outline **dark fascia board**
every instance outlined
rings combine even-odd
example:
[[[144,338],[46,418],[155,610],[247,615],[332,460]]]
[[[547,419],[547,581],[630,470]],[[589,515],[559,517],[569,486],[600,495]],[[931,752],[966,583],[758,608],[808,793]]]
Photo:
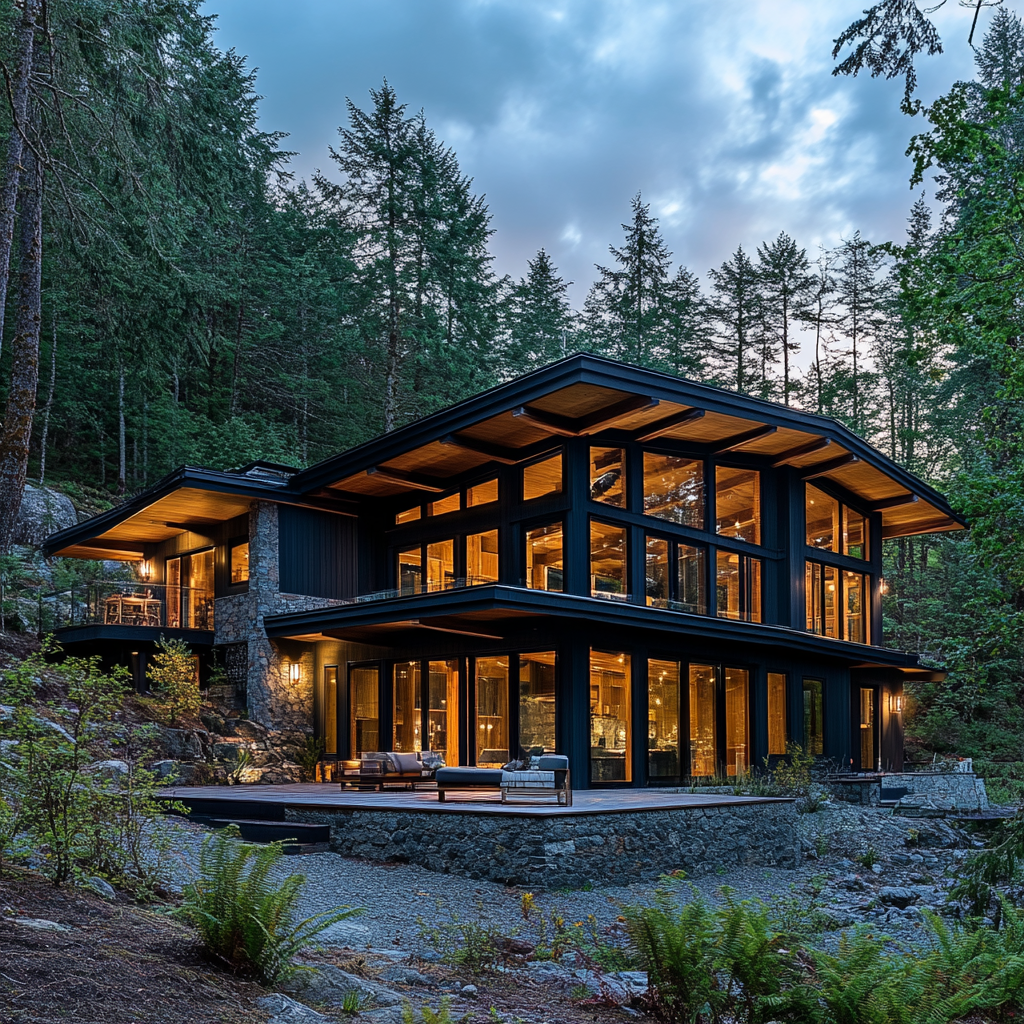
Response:
[[[858,437],[838,420],[663,373],[587,354],[576,354],[489,390],[356,447],[296,474],[288,485],[295,490],[311,491],[399,456],[409,450],[467,428],[481,420],[535,400],[571,384],[584,383],[640,394],[662,401],[679,403],[723,414],[762,421],[766,424],[829,436],[852,453],[886,473],[893,481],[917,494],[965,527],[966,521],[952,510],[943,496]]]
[[[694,632],[705,638],[727,642],[782,647],[789,651],[816,656],[850,665],[872,663],[899,668],[918,667],[916,654],[828,639],[783,626],[749,623],[652,608],[637,604],[498,585],[472,587],[440,594],[420,595],[341,605],[310,611],[267,616],[264,624],[269,638],[352,628],[446,617],[468,612],[501,609],[680,635]]]
[[[236,473],[184,466],[175,470],[122,503],[83,522],[50,535],[46,539],[42,547],[43,555],[48,556],[66,547],[91,540],[140,512],[162,498],[179,489],[188,488],[249,497],[282,503],[329,509],[332,504],[337,506],[336,511],[343,512],[344,499],[333,502],[311,498],[288,487],[284,482],[241,476]],[[346,514],[356,515],[355,507]]]

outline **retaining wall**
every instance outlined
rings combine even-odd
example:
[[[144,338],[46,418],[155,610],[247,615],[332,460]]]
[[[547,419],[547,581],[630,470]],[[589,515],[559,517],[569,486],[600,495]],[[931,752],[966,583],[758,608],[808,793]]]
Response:
[[[795,803],[782,801],[663,810],[533,816],[449,811],[287,810],[288,820],[330,824],[332,850],[340,854],[384,862],[415,863],[434,871],[524,886],[553,887],[627,883],[682,869],[692,876],[740,866],[775,866],[794,869],[798,860]]]

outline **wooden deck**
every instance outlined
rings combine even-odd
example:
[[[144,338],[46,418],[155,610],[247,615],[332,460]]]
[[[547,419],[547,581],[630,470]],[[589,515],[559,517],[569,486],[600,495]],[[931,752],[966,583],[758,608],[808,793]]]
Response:
[[[342,791],[334,784],[291,784],[193,787],[170,787],[161,792],[162,797],[176,799],[187,805],[191,801],[204,801],[262,803],[298,810],[353,810],[393,812],[399,810],[432,814],[464,814],[503,816],[560,817],[601,814],[656,812],[707,807],[721,807],[788,802],[787,798],[773,798],[702,794],[654,789],[586,790],[573,792],[574,803],[572,807],[558,806],[554,801],[543,803],[513,802],[501,804],[499,791],[449,791],[443,804],[434,790],[387,790],[383,792]]]

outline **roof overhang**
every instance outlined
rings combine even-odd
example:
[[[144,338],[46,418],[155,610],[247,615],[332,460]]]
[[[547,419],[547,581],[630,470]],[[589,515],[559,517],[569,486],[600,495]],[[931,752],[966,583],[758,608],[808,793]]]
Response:
[[[505,384],[302,471],[293,478],[292,486],[312,493],[363,499],[420,501],[425,495],[445,493],[467,475],[491,465],[514,464],[532,459],[572,438],[610,432],[610,436],[650,443],[679,441],[698,451],[763,457],[774,467],[789,466],[809,480],[828,480],[868,509],[881,513],[883,538],[963,529],[966,524],[939,493],[900,467],[836,420],[695,382],[586,355],[577,355]]]

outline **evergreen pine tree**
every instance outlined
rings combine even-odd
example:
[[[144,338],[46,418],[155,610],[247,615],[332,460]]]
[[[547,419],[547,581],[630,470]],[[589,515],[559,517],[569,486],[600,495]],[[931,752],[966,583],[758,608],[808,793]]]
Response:
[[[741,246],[719,268],[708,271],[712,284],[711,309],[716,328],[715,353],[718,375],[723,383],[741,392],[749,391],[757,379],[756,366],[752,365],[762,314],[761,280],[754,266]]]
[[[533,259],[528,261],[528,272],[525,278],[507,287],[503,303],[504,341],[501,356],[503,376],[509,378],[529,371],[564,357],[572,350],[574,325],[568,294],[568,283],[561,278],[549,255],[542,247]]]

